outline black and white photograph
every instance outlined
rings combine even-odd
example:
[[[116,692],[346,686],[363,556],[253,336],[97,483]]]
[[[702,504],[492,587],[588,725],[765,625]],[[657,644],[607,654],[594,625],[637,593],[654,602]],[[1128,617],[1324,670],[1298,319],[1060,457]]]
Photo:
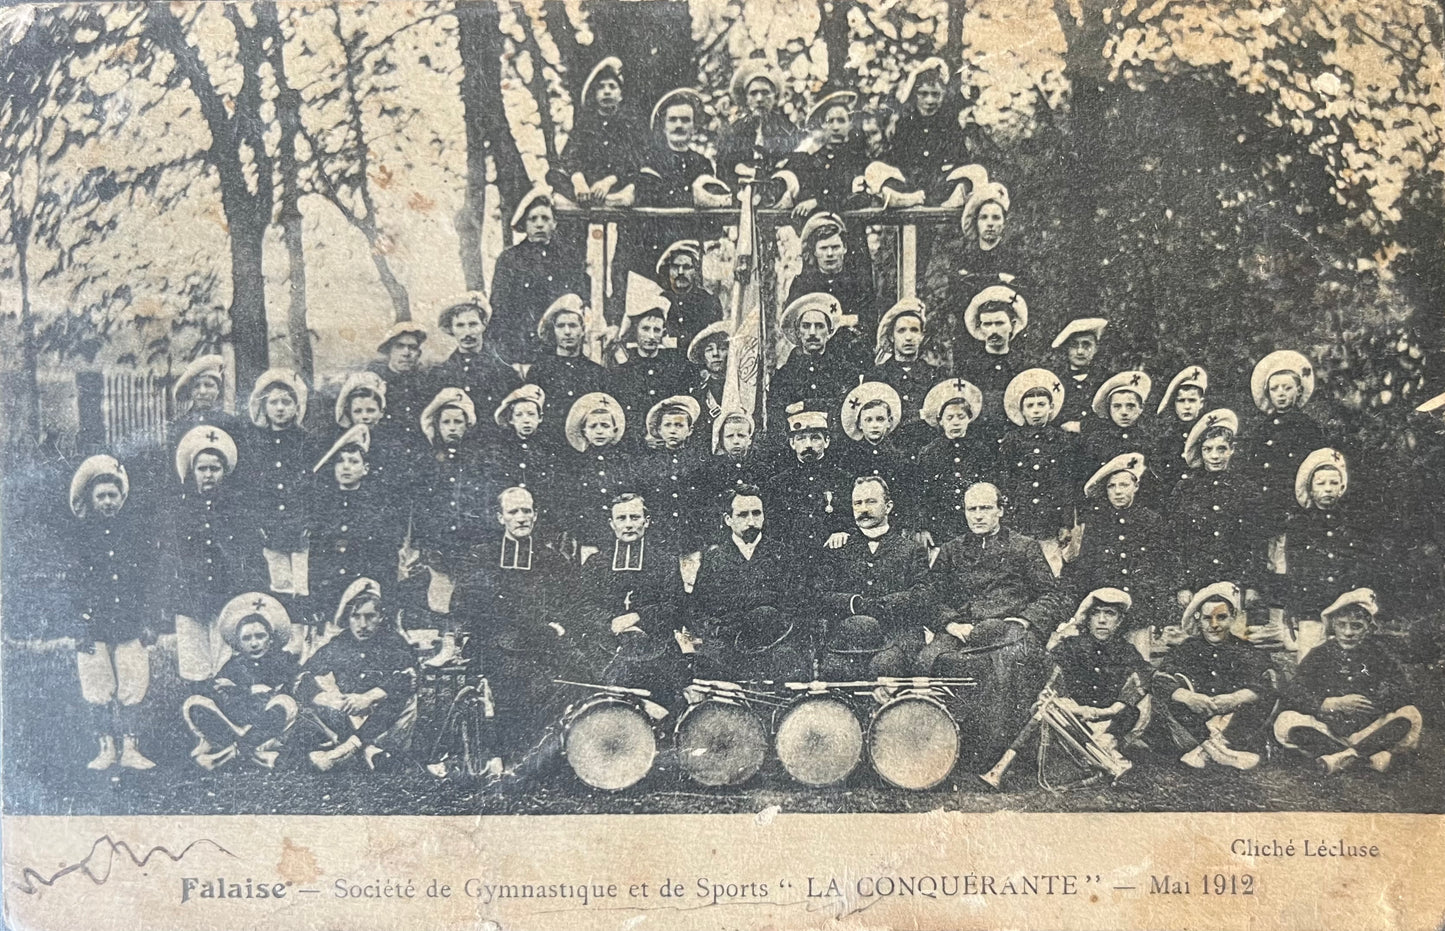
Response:
[[[13,4],[0,8],[0,411],[3,434],[3,809],[6,815],[685,815],[995,812],[1445,813],[1445,26],[1439,6],[1416,0],[451,0]]]

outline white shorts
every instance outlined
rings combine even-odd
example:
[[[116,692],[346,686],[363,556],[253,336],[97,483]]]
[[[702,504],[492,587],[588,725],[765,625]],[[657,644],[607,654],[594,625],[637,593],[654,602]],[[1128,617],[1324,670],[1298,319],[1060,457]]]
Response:
[[[176,644],[179,672],[182,679],[191,682],[202,682],[211,679],[233,653],[220,634],[216,620],[200,621],[185,615],[176,615]]]
[[[82,696],[87,703],[94,705],[104,705],[115,699],[123,706],[137,705],[146,697],[149,683],[149,658],[147,648],[138,639],[115,645],[97,642],[93,653],[77,651],[76,658]]]
[[[430,574],[430,580],[427,593],[428,606],[431,611],[440,614],[449,614],[451,601],[454,590],[454,583],[450,576],[432,567]]]

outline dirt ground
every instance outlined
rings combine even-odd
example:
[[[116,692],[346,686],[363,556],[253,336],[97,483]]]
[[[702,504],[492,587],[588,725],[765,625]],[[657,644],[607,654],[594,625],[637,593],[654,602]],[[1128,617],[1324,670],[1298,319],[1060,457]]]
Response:
[[[1445,746],[1439,736],[1441,690],[1431,689],[1423,702],[1427,729],[1417,758],[1384,776],[1364,768],[1327,778],[1296,756],[1276,751],[1256,770],[1244,773],[1213,767],[1193,772],[1169,756],[1145,754],[1117,784],[1101,783],[1061,793],[1039,787],[1036,755],[1031,748],[1020,755],[998,792],[988,789],[962,764],[948,784],[936,790],[915,793],[887,786],[863,762],[841,786],[818,790],[794,783],[774,760],[744,786],[717,790],[698,786],[681,775],[663,737],[656,767],[634,788],[611,794],[582,785],[559,758],[540,778],[499,788],[457,779],[438,780],[415,764],[401,763],[393,772],[315,772],[297,765],[271,772],[238,763],[213,774],[199,769],[187,756],[191,743],[177,713],[152,715],[140,743],[158,766],[144,774],[116,768],[95,774],[84,767],[95,752],[89,711],[79,697],[72,651],[40,652],[9,642],[3,649],[4,745],[4,807],[6,814],[424,814],[749,813],[775,806],[783,812],[914,812],[940,809],[971,811],[1278,811],[1445,812]],[[172,655],[156,650],[148,707],[179,709],[181,692]],[[1439,682],[1438,669],[1427,680]]]

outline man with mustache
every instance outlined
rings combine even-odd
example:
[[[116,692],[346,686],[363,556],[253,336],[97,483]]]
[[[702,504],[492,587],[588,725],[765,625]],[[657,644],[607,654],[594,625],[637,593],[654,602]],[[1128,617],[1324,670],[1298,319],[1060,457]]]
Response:
[[[492,309],[485,293],[470,292],[444,302],[438,317],[438,327],[456,341],[456,349],[431,371],[437,388],[454,387],[462,389],[472,399],[478,411],[492,411],[509,392],[520,384],[517,374],[496,352],[495,347],[485,341],[484,337],[492,316]]]
[[[810,638],[812,625],[803,614],[809,587],[796,552],[772,533],[765,517],[763,491],[747,485],[727,489],[721,498],[722,522],[729,536],[703,550],[693,591],[688,630],[696,639],[695,676],[735,681],[812,678]]]
[[[781,317],[780,326],[793,346],[792,352],[774,374],[769,385],[770,423],[783,423],[788,406],[800,401],[816,401],[825,410],[836,410],[850,386],[857,383],[857,378],[846,356],[834,350],[834,339],[841,322],[841,308],[836,298],[829,294],[818,292],[803,295],[789,304]]]
[[[918,651],[925,645],[921,614],[927,602],[922,583],[928,571],[928,548],[901,530],[893,520],[895,505],[888,481],[876,476],[862,476],[854,480],[851,497],[854,528],[828,547],[820,581],[820,600],[829,622],[819,673],[823,679],[841,681],[880,676],[905,676],[911,674]]]
[[[665,249],[657,264],[657,279],[670,306],[665,320],[666,334],[673,339],[678,349],[686,349],[702,329],[723,320],[723,310],[719,299],[704,288],[702,275],[703,245],[695,240],[683,240],[673,243]]]
[[[420,432],[420,414],[436,393],[435,383],[422,363],[422,348],[428,337],[428,331],[420,324],[404,321],[394,325],[376,349],[382,357],[367,364],[366,369],[381,378],[386,387],[386,404],[382,419],[398,436],[398,441],[409,453],[426,446]]]
[[[846,532],[850,527],[848,489],[852,486],[851,478],[840,469],[830,451],[832,440],[827,409],[816,402],[799,402],[787,407],[786,418],[791,461],[768,481],[766,486],[774,503],[779,536],[790,545],[805,552],[818,550],[833,534]]]
[[[654,107],[651,117],[652,143],[642,157],[636,187],[636,205],[646,207],[718,208],[731,205],[732,196],[726,185],[717,178],[712,160],[695,147],[704,115],[702,100],[695,90],[679,87],[663,95]],[[643,275],[653,268],[666,245],[681,240],[705,240],[717,238],[722,229],[716,220],[701,218],[653,218],[635,232],[640,253],[631,267]]]
[[[1028,304],[1014,288],[1003,285],[993,285],[983,289],[971,299],[964,312],[964,327],[977,344],[972,352],[961,346],[955,349],[954,370],[955,376],[967,378],[981,390],[984,402],[977,426],[996,440],[1001,430],[1003,395],[1009,383],[1025,366],[1020,363],[1014,349],[1015,340],[1028,324]]]

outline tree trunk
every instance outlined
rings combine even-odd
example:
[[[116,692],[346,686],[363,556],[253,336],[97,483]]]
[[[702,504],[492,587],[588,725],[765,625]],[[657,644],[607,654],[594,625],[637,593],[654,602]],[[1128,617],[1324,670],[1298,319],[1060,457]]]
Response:
[[[392,301],[394,310],[394,320],[398,322],[411,320],[412,316],[410,307],[409,292],[392,271],[385,254],[379,250],[377,238],[371,236],[369,253],[383,285]]]
[[[17,272],[20,295],[20,313],[19,318],[22,354],[23,392],[20,404],[15,405],[21,415],[15,422],[9,449],[12,454],[21,449],[24,442],[35,444],[40,441],[40,395],[38,374],[39,354],[31,296],[28,257],[31,222],[29,218],[17,218],[14,235],[17,258]]]
[[[231,340],[235,350],[237,395],[243,397],[269,364],[269,333],[264,295],[265,281],[263,262],[266,223],[252,218],[230,220],[230,244],[232,296],[230,314],[232,327]],[[236,216],[236,211],[227,210],[228,217]]]
[[[456,219],[460,242],[460,259],[467,288],[477,291],[486,287],[482,238],[486,198],[488,157],[494,162],[504,222],[531,185],[504,111],[500,86],[502,38],[498,26],[498,12],[495,5],[474,0],[461,0],[457,5],[458,43],[462,66],[460,85],[467,145],[467,166],[463,207]]]
[[[846,85],[845,77],[850,33],[847,17],[850,0],[821,0],[821,24],[820,31],[826,47],[828,66],[828,84],[835,89]]]
[[[270,37],[269,56],[277,89],[275,107],[280,130],[277,164],[280,177],[278,217],[287,254],[289,295],[287,318],[287,331],[294,368],[308,383],[313,380],[314,366],[307,307],[307,283],[300,198],[299,167],[296,152],[296,141],[301,130],[300,95],[289,83],[285,68],[284,39],[275,4],[266,3],[256,6],[257,23]]]

